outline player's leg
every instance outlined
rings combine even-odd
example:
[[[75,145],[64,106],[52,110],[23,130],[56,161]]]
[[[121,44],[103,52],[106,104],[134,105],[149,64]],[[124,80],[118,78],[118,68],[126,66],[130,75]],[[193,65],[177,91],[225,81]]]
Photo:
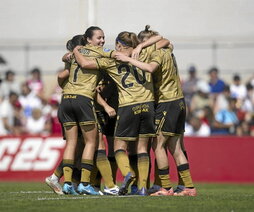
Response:
[[[147,183],[149,171],[149,167],[150,163],[149,156],[147,151],[148,147],[149,137],[140,137],[138,142],[137,149],[137,155],[138,163],[137,161],[138,167],[138,177],[139,175],[138,182],[138,190],[137,194],[142,195],[147,195]]]
[[[154,139],[153,144],[152,144],[155,155],[156,160],[158,169],[158,176],[160,180],[161,184],[161,186],[160,190],[150,195],[153,196],[157,196],[162,195],[169,196],[173,195],[172,182],[171,184],[169,172],[169,167],[168,156],[165,147],[166,143],[168,139],[168,136],[165,136],[160,132],[156,139]]]
[[[66,194],[72,194],[76,195],[78,193],[76,193],[72,184],[72,176],[74,165],[74,159],[75,151],[77,143],[77,134],[78,130],[77,126],[73,125],[75,126],[65,126],[66,144],[65,150],[63,156],[63,169],[64,179],[63,192]]]
[[[91,175],[91,171],[93,170],[93,166],[94,162],[93,163],[95,151],[97,147],[97,143],[98,139],[97,140],[98,133],[96,124],[88,124],[86,125],[80,126],[81,128],[82,134],[84,138],[85,146],[82,156],[81,167],[81,181],[77,189],[80,194],[101,195],[102,193],[98,191],[95,190],[91,185],[90,177]]]
[[[180,136],[172,136],[174,137],[170,137],[168,143],[168,148],[174,159],[177,167],[177,170],[183,181],[184,186],[183,189],[178,191],[173,194],[176,196],[195,196],[197,195],[196,190],[193,183],[190,171],[189,164],[182,150],[180,140]]]
[[[106,153],[106,147],[104,142],[102,133],[99,133],[99,142],[98,151],[97,149],[95,155],[96,165],[97,167],[100,172],[101,175],[104,180],[105,186],[104,192],[107,194],[113,195],[117,195],[119,190],[118,186],[115,185],[113,180],[111,167],[108,159]]]

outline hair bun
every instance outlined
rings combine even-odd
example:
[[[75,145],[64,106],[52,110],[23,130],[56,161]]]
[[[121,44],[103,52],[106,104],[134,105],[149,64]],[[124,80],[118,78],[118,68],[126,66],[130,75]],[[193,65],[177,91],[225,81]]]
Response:
[[[145,27],[145,31],[149,31],[150,27],[150,25],[146,25]]]

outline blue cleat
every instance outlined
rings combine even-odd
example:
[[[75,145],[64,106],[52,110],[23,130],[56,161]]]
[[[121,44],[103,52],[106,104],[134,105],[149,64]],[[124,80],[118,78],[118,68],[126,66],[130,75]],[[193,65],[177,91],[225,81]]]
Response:
[[[125,195],[127,194],[129,185],[132,183],[135,178],[130,171],[124,178],[124,181],[121,186],[119,190],[119,195]]]
[[[137,185],[131,185],[131,190],[130,195],[136,195],[137,191],[138,193],[138,189]]]
[[[137,194],[135,195],[144,196],[148,196],[147,189],[143,187],[135,193]]]
[[[178,185],[174,190],[174,193],[178,193],[182,192],[185,188],[186,187],[182,185]]]
[[[62,190],[64,194],[77,195],[79,194],[75,191],[75,190],[73,185],[70,185],[66,183],[64,183]]]
[[[149,195],[157,192],[161,189],[161,186],[157,185],[154,184],[151,188],[149,188],[147,192],[148,192]]]
[[[103,194],[100,190],[96,189],[92,186],[89,184],[86,186],[84,186],[81,182],[78,186],[77,190],[79,194],[90,195],[103,195]]]

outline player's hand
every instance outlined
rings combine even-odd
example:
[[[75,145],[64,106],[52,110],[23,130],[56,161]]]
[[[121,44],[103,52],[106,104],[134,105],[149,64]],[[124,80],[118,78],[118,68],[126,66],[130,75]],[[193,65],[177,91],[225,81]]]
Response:
[[[104,108],[106,112],[109,116],[109,117],[113,118],[112,117],[116,116],[116,112],[115,109],[109,106],[107,106]]]
[[[139,44],[132,52],[132,53],[131,57],[137,60],[138,60],[140,52],[141,52],[142,48],[141,44],[140,46]]]
[[[127,56],[120,52],[116,52],[115,57],[118,61],[127,62],[129,62],[130,57]]]
[[[62,57],[62,61],[65,62],[69,62],[70,64],[73,53],[69,52],[67,53]]]
[[[75,47],[73,51],[74,53],[74,51],[78,51],[83,47],[79,45]]]

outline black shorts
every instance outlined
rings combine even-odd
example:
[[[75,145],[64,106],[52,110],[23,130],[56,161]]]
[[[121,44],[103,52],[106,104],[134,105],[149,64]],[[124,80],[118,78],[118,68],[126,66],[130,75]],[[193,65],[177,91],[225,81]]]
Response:
[[[112,117],[112,118],[108,116],[108,114],[104,111],[98,111],[96,112],[98,123],[99,123],[99,127],[97,128],[99,128],[101,133],[107,136],[111,136],[112,137],[114,136],[114,132],[116,123],[116,117]]]
[[[60,105],[61,109],[61,122],[63,123],[64,127],[69,126],[76,126],[74,125],[81,126],[88,125],[97,123],[96,122],[96,117],[93,102],[94,101],[84,96],[78,95],[68,94],[64,94]]]
[[[154,114],[154,102],[149,102],[145,103],[141,103],[127,106],[121,107],[118,108],[117,122],[116,123],[115,138],[128,141],[134,141],[138,139],[138,137],[151,137],[155,136]]]
[[[178,136],[184,132],[186,115],[186,107],[184,99],[181,99],[173,101],[160,103],[156,106],[155,124],[156,126],[156,133],[162,132],[163,135],[174,136]]]

